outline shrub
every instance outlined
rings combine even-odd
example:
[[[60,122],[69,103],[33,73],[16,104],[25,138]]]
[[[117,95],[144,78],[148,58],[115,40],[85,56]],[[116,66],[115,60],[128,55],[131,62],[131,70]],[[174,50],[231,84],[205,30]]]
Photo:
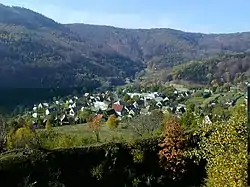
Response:
[[[91,137],[83,137],[78,135],[59,133],[52,130],[51,130],[49,131],[43,131],[39,133],[39,139],[41,143],[41,145],[40,146],[45,149],[66,148],[69,148],[81,146],[84,146],[95,142],[95,140]]]
[[[116,129],[117,128],[119,124],[119,120],[114,116],[116,115],[111,115],[108,119],[106,123],[106,126],[111,129]]]
[[[14,149],[17,148],[36,148],[40,146],[39,144],[40,144],[39,140],[36,133],[33,131],[27,126],[24,126],[17,129],[18,130],[13,130],[10,132],[8,134],[6,138],[6,145],[8,150]]]
[[[52,125],[50,121],[49,120],[46,122],[45,129],[47,130],[51,130],[52,129]]]

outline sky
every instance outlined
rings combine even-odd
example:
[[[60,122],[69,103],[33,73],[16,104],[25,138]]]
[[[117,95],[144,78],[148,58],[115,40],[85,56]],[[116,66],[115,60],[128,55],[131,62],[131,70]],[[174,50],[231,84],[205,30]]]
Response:
[[[171,28],[191,32],[214,33],[229,33],[250,31],[250,0],[0,0],[0,3],[7,5],[12,5],[24,7],[40,13],[61,23],[79,23],[103,25],[107,25],[125,28]]]

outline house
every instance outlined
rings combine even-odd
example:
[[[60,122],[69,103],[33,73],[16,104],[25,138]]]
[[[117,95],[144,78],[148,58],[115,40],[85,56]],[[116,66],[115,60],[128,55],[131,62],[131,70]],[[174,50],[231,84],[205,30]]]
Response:
[[[208,124],[212,124],[212,121],[211,121],[209,116],[207,114],[204,118],[203,123]]]
[[[60,121],[62,126],[63,125],[69,125],[70,123],[69,118],[64,114],[61,118]]]
[[[119,100],[113,103],[115,104],[122,105],[122,106],[126,106],[128,104],[126,102]]]
[[[183,113],[187,110],[186,109],[185,105],[181,104],[179,104],[176,109],[178,113],[179,111],[179,113]]]
[[[38,116],[38,114],[37,113],[33,113],[32,116],[33,118],[37,118]]]
[[[39,128],[39,126],[37,122],[33,121],[32,122],[32,130],[40,129]]]
[[[75,113],[73,109],[70,109],[69,114],[69,115],[73,117],[74,115],[75,117]]]
[[[87,97],[91,94],[88,93],[85,93],[84,96]]]
[[[118,116],[120,116],[124,115],[125,110],[123,106],[124,105],[114,104],[112,105],[112,109],[114,109]]]
[[[49,115],[50,113],[49,109],[46,109],[45,114],[45,115]]]
[[[135,102],[140,106],[144,106],[145,104],[145,103],[144,99],[141,99]]]
[[[38,108],[42,109],[43,107],[42,103],[41,102],[38,106]]]
[[[94,104],[94,108],[97,110],[99,110],[99,109],[104,111],[105,110],[109,109],[108,108],[108,104],[104,102],[98,101],[97,101],[92,104]]]
[[[164,105],[160,102],[157,102],[156,105],[158,108],[162,108],[163,106]]]
[[[164,100],[163,99],[162,97],[156,97],[155,100],[156,102],[160,102]]]
[[[137,102],[134,102],[133,105],[135,108],[138,108],[139,106]]]

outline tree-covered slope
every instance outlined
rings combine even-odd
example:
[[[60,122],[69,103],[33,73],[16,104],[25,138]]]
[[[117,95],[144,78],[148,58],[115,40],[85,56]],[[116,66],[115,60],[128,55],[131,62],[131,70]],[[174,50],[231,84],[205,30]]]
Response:
[[[184,80],[202,84],[219,83],[237,83],[241,82],[241,83],[250,78],[250,53],[238,53],[236,54],[230,54],[218,55],[218,56],[205,59],[198,61],[193,61],[174,67],[172,71],[169,75],[169,79],[178,80]]]
[[[106,26],[99,26],[83,24],[69,24],[68,26],[70,30],[76,32],[85,40],[93,44],[93,43],[101,49],[112,50],[118,53],[126,56],[132,59],[138,59],[146,63],[150,68],[155,67],[159,69],[166,67],[170,67],[190,60],[203,58],[222,53],[243,52],[250,50],[250,33],[220,34],[213,34],[191,33],[170,29],[124,29]]]
[[[56,22],[42,15],[27,9],[18,7],[11,7],[0,5],[0,87],[69,87],[82,86],[95,88],[108,81],[112,84],[122,84],[126,77],[132,77],[146,66],[157,70],[172,67],[189,61],[202,59],[222,53],[243,52],[249,51],[250,47],[250,33],[222,34],[211,34],[191,33],[170,29],[124,29],[106,26],[101,26],[81,24],[72,24],[64,25]]]
[[[112,79],[115,84],[123,81],[125,77],[132,76],[143,67],[140,62],[135,62],[128,58],[116,53],[102,53],[90,51],[91,46],[73,32],[71,32],[68,28],[41,15],[26,9],[17,7],[8,7],[1,5],[0,8],[0,66],[0,87],[57,87],[80,86],[99,86],[100,81]]]

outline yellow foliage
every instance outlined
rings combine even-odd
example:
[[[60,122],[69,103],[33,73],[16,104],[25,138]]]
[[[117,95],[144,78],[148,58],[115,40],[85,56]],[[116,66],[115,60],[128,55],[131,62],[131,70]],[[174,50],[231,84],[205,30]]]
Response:
[[[236,109],[228,122],[218,122],[211,124],[202,124],[199,133],[202,139],[199,143],[199,149],[194,152],[196,156],[204,158],[207,160],[206,173],[207,171],[206,187],[245,187],[247,182],[247,169],[248,165],[247,154],[247,119],[245,113],[245,107],[237,108]]]
[[[119,124],[119,120],[114,116],[116,115],[111,115],[108,119],[107,123],[106,121],[106,126],[111,129],[116,129],[117,128]]]
[[[52,128],[52,126],[50,122],[48,121],[47,120],[45,127],[46,130],[51,130]]]
[[[10,132],[7,136],[6,138],[7,148],[9,150],[17,148],[21,148],[30,147],[31,144],[34,143],[35,133],[31,131],[31,130],[28,126],[24,126],[24,127],[19,128],[15,131]]]

